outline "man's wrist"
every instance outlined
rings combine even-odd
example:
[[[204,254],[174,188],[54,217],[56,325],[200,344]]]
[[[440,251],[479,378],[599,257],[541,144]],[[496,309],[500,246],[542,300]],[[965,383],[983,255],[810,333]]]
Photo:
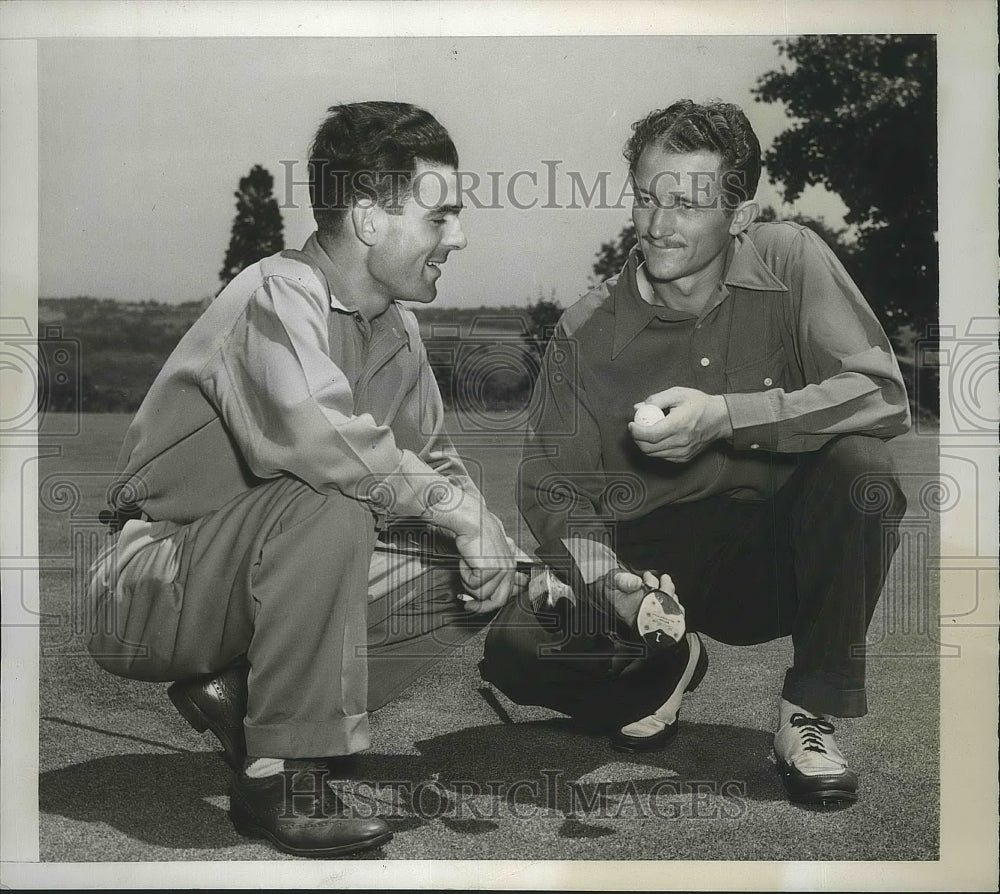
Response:
[[[432,506],[430,510],[432,522],[456,538],[462,536],[478,536],[481,532],[485,508],[480,500],[460,488],[455,488],[439,501],[445,505],[452,504],[451,508],[439,510]]]
[[[731,439],[734,433],[734,429],[729,411],[728,403],[723,395],[714,395],[713,400],[715,406],[717,433],[717,439],[722,440]]]

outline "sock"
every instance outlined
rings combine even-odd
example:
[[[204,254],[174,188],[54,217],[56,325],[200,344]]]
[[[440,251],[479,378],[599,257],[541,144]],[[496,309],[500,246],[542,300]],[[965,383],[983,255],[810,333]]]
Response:
[[[263,757],[252,757],[248,756],[244,766],[244,775],[250,778],[261,778],[281,773],[285,768],[285,762],[283,758]]]
[[[830,720],[830,715],[814,712],[790,702],[782,697],[779,704],[779,728],[787,724],[794,713],[801,713],[811,717],[815,717]]]

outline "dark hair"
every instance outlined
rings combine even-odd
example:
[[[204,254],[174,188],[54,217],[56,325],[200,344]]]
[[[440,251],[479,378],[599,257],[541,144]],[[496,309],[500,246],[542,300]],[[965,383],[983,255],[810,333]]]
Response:
[[[458,168],[457,151],[447,131],[429,112],[408,103],[380,101],[368,101],[331,106],[312,143],[308,165],[310,198],[317,226],[321,229],[332,229],[339,225],[346,211],[360,198],[368,198],[395,212],[411,194],[412,180],[418,162]]]
[[[652,145],[671,152],[692,152],[705,151],[717,153],[722,159],[722,192],[724,204],[730,209],[754,196],[759,181],[761,168],[761,151],[759,141],[747,117],[739,106],[715,100],[700,104],[684,98],[663,109],[654,111],[632,125],[633,133],[627,142],[623,153],[633,174],[643,150]]]

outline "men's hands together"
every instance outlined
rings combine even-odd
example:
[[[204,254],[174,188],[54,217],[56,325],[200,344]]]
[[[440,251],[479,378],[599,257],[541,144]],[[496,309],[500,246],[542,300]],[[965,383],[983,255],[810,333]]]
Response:
[[[619,617],[627,623],[632,623],[639,608],[639,605],[647,592],[657,589],[676,597],[676,589],[670,575],[665,573],[659,575],[650,571],[645,571],[640,575],[619,569],[608,573],[603,583],[603,597],[611,606]]]
[[[664,419],[647,426],[629,422],[629,431],[642,453],[672,462],[687,462],[716,440],[732,437],[733,431],[723,395],[710,395],[696,389],[677,386],[649,396],[645,401],[667,411]],[[456,535],[455,544],[461,555],[460,568],[461,581],[472,598],[463,605],[469,613],[485,613],[495,611],[504,605],[515,590],[526,585],[528,577],[515,569],[518,559],[528,559],[506,534],[501,523],[492,514],[486,513],[479,528]],[[629,611],[633,602],[638,606],[647,588],[657,588],[673,593],[673,585],[669,576],[646,572],[641,576],[620,570],[610,574],[605,586],[605,595],[621,610]]]
[[[696,389],[677,386],[649,396],[644,402],[660,407],[667,413],[664,419],[649,425],[638,425],[634,422],[629,422],[629,431],[638,448],[645,454],[672,462],[686,462],[694,457],[714,441],[731,437],[733,432],[726,403],[723,395],[710,395]]]
[[[511,538],[507,536],[501,523],[493,515],[487,514],[478,530],[456,536],[455,543],[461,555],[460,576],[464,586],[473,599],[464,603],[464,609],[471,613],[483,613],[495,611],[504,605],[516,588],[526,586],[528,576],[515,570],[518,558],[527,559]]]

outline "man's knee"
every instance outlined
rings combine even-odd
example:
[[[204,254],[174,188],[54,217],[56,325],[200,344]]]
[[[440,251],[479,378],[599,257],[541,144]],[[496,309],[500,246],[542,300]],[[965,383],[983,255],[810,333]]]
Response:
[[[289,480],[286,486],[286,494],[287,504],[282,513],[282,523],[284,528],[307,521],[344,517],[358,521],[362,520],[373,527],[374,517],[368,506],[360,501],[349,498],[338,492],[328,493],[319,493],[298,480]]]
[[[532,670],[539,660],[540,649],[545,642],[545,633],[529,606],[525,605],[520,597],[513,597],[500,611],[491,623],[484,645],[484,654],[479,666],[481,676],[512,697],[529,683]]]
[[[894,466],[886,442],[874,437],[859,435],[846,435],[831,440],[821,451],[824,467],[828,474],[839,474],[851,476],[862,474],[877,474],[890,475],[894,474]]]
[[[906,499],[900,486],[893,459],[886,442],[874,437],[859,435],[848,435],[834,439],[821,450],[818,463],[814,473],[823,476],[833,490],[848,495],[853,506],[863,512],[901,518],[906,509]]]
[[[357,549],[359,560],[367,563],[374,545],[375,535],[375,518],[369,507],[361,501],[349,498],[339,493],[321,494],[299,481],[290,480],[284,485],[278,519],[271,536],[288,535],[295,529],[293,536],[296,543],[306,549],[315,544],[330,544],[333,537],[352,543]]]

